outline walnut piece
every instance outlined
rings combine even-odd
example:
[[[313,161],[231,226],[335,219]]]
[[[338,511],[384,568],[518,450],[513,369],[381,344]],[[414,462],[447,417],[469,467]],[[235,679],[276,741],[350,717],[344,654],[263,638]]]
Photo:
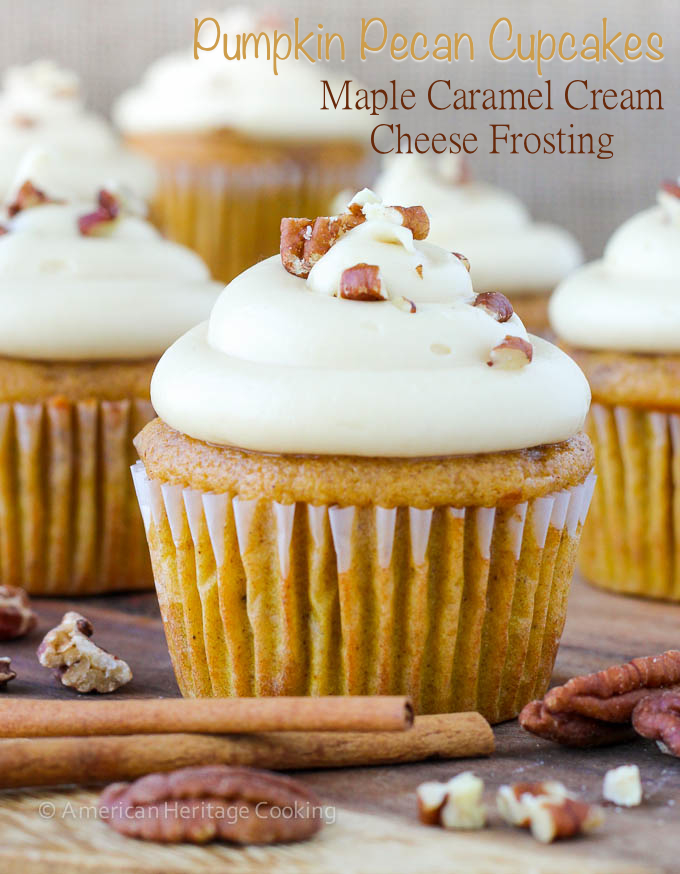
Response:
[[[1,585],[0,590],[0,640],[7,640],[14,639],[24,636],[34,629],[37,623],[37,618],[31,607],[29,599],[25,591],[20,588]]]
[[[487,366],[495,366],[507,370],[513,370],[520,369],[530,363],[533,357],[533,348],[530,342],[516,336],[506,335],[501,343],[492,348]]]
[[[379,266],[364,263],[358,263],[352,267],[345,269],[341,275],[339,291],[340,297],[354,301],[375,302],[384,301],[388,299],[384,292]]]
[[[219,765],[204,767],[191,767],[168,773],[148,775],[132,783],[113,784],[105,789],[99,800],[100,817],[124,836],[165,843],[188,842],[198,844],[219,840],[240,844],[265,844],[306,840],[316,834],[323,826],[321,801],[307,787],[293,779],[258,769]]]
[[[506,296],[498,292],[486,292],[477,295],[472,305],[483,309],[486,313],[497,321],[501,323],[507,322],[512,316],[514,311],[510,302]]]
[[[641,805],[643,792],[638,765],[623,765],[606,772],[603,782],[603,798],[621,807],[632,807]]]
[[[64,616],[60,625],[48,632],[39,647],[37,653],[40,664],[46,667],[57,668],[61,683],[82,693],[94,691],[101,693],[109,693],[130,682],[132,673],[127,663],[98,646],[90,639],[93,633],[92,624],[83,616],[75,612],[68,612]]]
[[[9,682],[16,678],[16,673],[11,668],[11,660],[7,657],[0,657],[0,689],[6,688]]]
[[[540,782],[522,782],[511,785],[502,785],[497,792],[496,801],[498,812],[502,819],[512,825],[519,827],[530,827],[530,813],[526,801],[526,797],[549,797],[553,799],[573,798],[564,785],[556,781],[542,781]]]
[[[482,800],[484,786],[483,781],[471,772],[463,772],[445,783],[429,782],[420,785],[416,790],[419,818],[422,823],[428,825],[438,825],[451,830],[474,830],[483,828],[486,823],[486,809]]]
[[[637,733],[643,737],[655,740],[663,752],[680,758],[680,690],[665,691],[658,695],[647,697],[637,704],[633,712],[632,719],[633,727]]]
[[[101,189],[98,194],[97,209],[78,218],[78,228],[81,235],[86,236],[106,236],[112,232],[114,224],[120,213],[120,203],[118,197],[106,189]]]

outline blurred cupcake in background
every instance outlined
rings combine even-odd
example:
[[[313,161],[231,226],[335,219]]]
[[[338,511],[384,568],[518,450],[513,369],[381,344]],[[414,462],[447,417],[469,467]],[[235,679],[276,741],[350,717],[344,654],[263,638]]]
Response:
[[[510,718],[547,688],[562,629],[577,546],[592,490],[592,447],[581,430],[590,400],[587,382],[572,359],[542,338],[530,338],[502,294],[476,294],[462,260],[427,241],[428,219],[422,207],[389,208],[365,190],[341,216],[283,220],[280,256],[256,264],[232,282],[217,300],[209,319],[171,345],[152,377],[152,398],[160,418],[148,424],[135,441],[142,460],[134,467],[169,648],[181,691],[188,696],[364,694],[409,694],[418,713],[477,709],[494,722]]]
[[[0,96],[0,202],[5,200],[21,161],[28,149],[37,145],[51,150],[58,158],[52,172],[63,174],[62,182],[70,191],[86,200],[90,200],[107,180],[116,180],[147,202],[154,192],[156,175],[152,164],[147,160],[125,149],[105,119],[85,109],[77,75],[48,60],[39,60],[27,65],[8,68],[3,75]]]
[[[334,193],[346,186],[355,190],[370,181],[374,157],[370,145],[370,118],[362,111],[322,110],[322,78],[330,80],[335,95],[343,82],[299,59],[280,63],[276,77],[262,45],[259,60],[254,57],[251,40],[246,59],[228,61],[224,56],[221,42],[213,52],[202,52],[196,61],[190,48],[163,58],[152,64],[139,86],[123,94],[114,108],[114,117],[128,144],[155,161],[161,180],[151,216],[167,236],[195,249],[207,262],[216,276],[226,282],[243,270],[277,251],[281,216],[327,213]],[[235,50],[236,34],[266,32],[271,39],[274,30],[251,10],[235,8],[217,16],[223,38],[228,33],[230,51]],[[203,25],[202,40],[210,45],[216,30],[212,24]]]
[[[74,191],[65,186],[70,165],[60,165],[44,151],[34,150],[22,163],[7,204],[0,243],[0,584],[17,585],[36,595],[78,595],[149,587],[152,582],[142,523],[130,483],[129,466],[135,457],[131,438],[153,415],[149,395],[150,376],[163,349],[185,330],[207,316],[221,286],[211,281],[207,268],[194,252],[162,239],[156,230],[140,216],[137,201],[113,189],[101,190],[96,197],[81,199],[77,172]]]
[[[587,427],[596,451],[598,478],[590,519],[586,527],[579,561],[584,576],[595,584],[617,592],[680,601],[680,180],[662,186],[656,205],[632,217],[611,236],[602,258],[580,269],[559,286],[550,304],[551,323],[566,350],[577,360],[590,382],[594,402]]]
[[[387,160],[374,186],[375,190],[387,203],[422,203],[431,220],[430,241],[448,249],[455,249],[469,259],[473,284],[477,292],[501,292],[510,299],[515,310],[531,333],[544,333],[548,327],[548,296],[560,280],[580,265],[582,258],[580,247],[571,234],[555,225],[533,222],[526,208],[515,195],[468,177],[463,159],[453,155],[447,156],[435,164],[418,155],[396,155]],[[335,207],[339,212],[345,205],[339,201]]]

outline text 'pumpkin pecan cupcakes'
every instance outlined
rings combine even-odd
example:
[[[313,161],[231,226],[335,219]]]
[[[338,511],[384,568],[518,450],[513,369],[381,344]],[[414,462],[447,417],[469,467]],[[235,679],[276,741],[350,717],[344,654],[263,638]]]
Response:
[[[432,164],[422,155],[394,155],[388,158],[375,184],[375,191],[387,202],[406,200],[422,203],[431,220],[430,241],[447,249],[459,248],[470,261],[472,281],[476,292],[499,291],[507,296],[530,333],[545,333],[548,328],[548,297],[559,282],[582,263],[581,249],[572,235],[557,225],[533,221],[526,207],[514,194],[472,178],[462,157],[450,155]]]
[[[362,192],[341,217],[282,220],[282,254],[256,265],[231,282],[214,307],[210,319],[181,338],[163,355],[152,380],[152,397],[160,418],[146,426],[135,442],[142,458],[134,473],[143,512],[166,633],[179,684],[185,695],[365,694],[407,693],[421,712],[477,709],[494,721],[511,717],[547,687],[561,632],[577,543],[591,492],[592,451],[581,429],[589,404],[588,385],[574,362],[548,342],[530,337],[502,294],[475,295],[464,261],[425,240],[429,223],[422,207],[384,207],[371,192]]]
[[[153,415],[149,395],[149,380],[161,351],[192,324],[208,314],[220,287],[210,281],[207,268],[194,253],[161,239],[155,229],[135,213],[136,204],[110,190],[101,190],[97,201],[69,200],[70,192],[63,187],[68,174],[44,152],[34,151],[25,159],[7,209],[0,245],[0,583],[21,586],[33,594],[85,594],[152,586],[142,523],[129,481],[129,465],[135,457],[131,438]]]
[[[256,262],[277,252],[280,216],[326,213],[336,192],[346,186],[353,190],[371,180],[374,162],[369,137],[376,120],[366,112],[355,110],[352,92],[340,96],[344,79],[313,71],[303,58],[280,63],[275,76],[267,47],[273,48],[274,26],[246,8],[233,8],[202,24],[199,36],[201,45],[216,47],[211,51],[199,51],[197,60],[190,46],[153,63],[138,86],[122,94],[114,108],[114,118],[130,147],[154,161],[159,173],[159,185],[152,209],[152,218],[167,236],[196,250],[205,259],[216,277],[226,282]],[[329,81],[333,98],[340,101],[336,110],[324,91],[321,79]],[[224,40],[231,58],[224,58]],[[258,42],[244,38],[255,33]],[[346,96],[351,108],[344,109]]]
[[[621,226],[609,240],[602,259],[582,268],[560,286],[551,301],[552,327],[589,378],[594,400],[587,428],[595,446],[599,478],[580,556],[582,572],[592,582],[617,592],[680,601],[680,184],[673,182],[662,186],[657,205],[634,216]]]

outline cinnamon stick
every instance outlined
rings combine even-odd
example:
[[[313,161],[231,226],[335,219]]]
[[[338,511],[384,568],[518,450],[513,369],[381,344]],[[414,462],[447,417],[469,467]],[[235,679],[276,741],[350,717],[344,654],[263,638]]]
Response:
[[[75,784],[85,785],[135,779],[146,774],[196,765],[221,764],[260,767],[275,770],[350,767],[489,755],[494,749],[493,733],[485,719],[476,712],[416,717],[413,728],[403,732],[287,732],[224,736],[197,734],[173,734],[0,740],[0,789]]]
[[[183,733],[217,733],[221,734],[290,731],[400,731],[412,726],[414,712],[409,698],[396,696],[356,696],[182,699],[50,700],[6,697],[0,698],[0,737],[43,737]]]

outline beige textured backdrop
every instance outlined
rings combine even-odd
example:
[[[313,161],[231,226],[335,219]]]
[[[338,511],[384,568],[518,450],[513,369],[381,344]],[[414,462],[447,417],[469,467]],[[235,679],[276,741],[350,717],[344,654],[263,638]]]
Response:
[[[395,77],[401,87],[414,87],[421,98],[418,109],[399,119],[412,131],[471,131],[477,133],[483,146],[472,160],[473,171],[521,194],[537,216],[563,222],[579,235],[589,255],[595,255],[615,225],[653,199],[658,180],[680,173],[678,102],[680,67],[678,40],[680,9],[676,0],[564,0],[560,2],[541,0],[461,0],[456,5],[445,0],[375,0],[369,5],[361,0],[340,0],[332,5],[319,0],[251,0],[249,5],[263,10],[278,6],[288,31],[296,14],[309,29],[322,22],[326,30],[341,30],[348,46],[347,70],[353,70],[368,86],[379,87]],[[47,55],[73,67],[83,75],[91,104],[106,112],[114,95],[138,78],[152,58],[191,39],[194,15],[226,5],[212,0],[0,0],[0,58],[4,66]],[[435,112],[426,106],[425,91],[434,78],[448,78],[465,88],[536,87],[538,80],[532,62],[496,63],[487,51],[488,33],[495,19],[506,14],[512,18],[515,29],[528,34],[540,29],[560,34],[566,29],[577,35],[600,31],[606,14],[610,33],[634,31],[644,37],[653,30],[663,34],[665,59],[657,64],[644,60],[625,64],[552,61],[542,79],[552,78],[556,104],[554,112],[460,113]],[[390,28],[409,34],[421,30],[433,41],[438,32],[468,31],[475,40],[476,56],[473,63],[444,64],[431,61],[394,63],[385,52],[362,64],[353,57],[362,15],[385,17]],[[574,130],[613,133],[614,159],[598,160],[593,156],[488,155],[489,122],[509,123],[514,131],[554,131],[573,123]],[[586,78],[590,88],[662,88],[664,112],[569,112],[559,98],[567,81]],[[321,79],[324,66],[316,65]]]

